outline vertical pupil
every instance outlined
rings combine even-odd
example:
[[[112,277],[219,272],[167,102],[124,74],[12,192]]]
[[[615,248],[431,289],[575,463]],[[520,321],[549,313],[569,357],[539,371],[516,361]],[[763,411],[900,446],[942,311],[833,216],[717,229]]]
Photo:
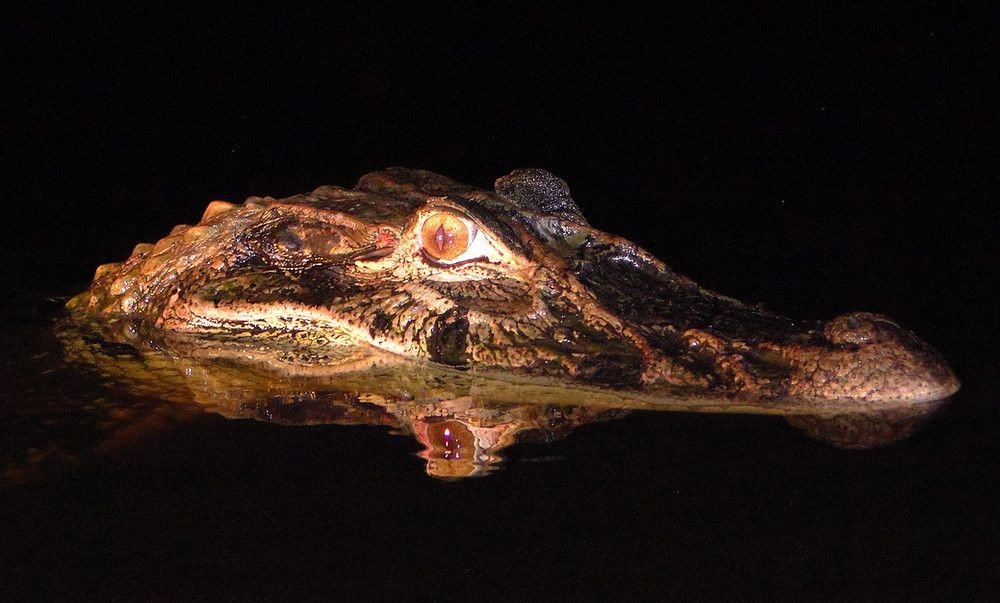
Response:
[[[449,261],[458,257],[467,250],[470,244],[471,232],[469,227],[459,217],[437,214],[426,219],[421,227],[421,243],[424,251],[435,259]]]
[[[435,233],[434,240],[439,252],[443,252],[446,246],[451,243],[451,238],[441,223]]]

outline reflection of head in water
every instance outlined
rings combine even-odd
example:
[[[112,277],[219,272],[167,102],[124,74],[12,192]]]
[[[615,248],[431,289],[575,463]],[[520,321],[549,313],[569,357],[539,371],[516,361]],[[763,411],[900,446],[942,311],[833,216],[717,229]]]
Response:
[[[425,469],[428,475],[443,479],[482,476],[497,468],[502,460],[501,451],[515,443],[526,439],[548,441],[562,437],[578,425],[621,416],[629,411],[617,409],[528,404],[497,405],[477,403],[469,399],[456,399],[425,405],[406,405],[395,409],[396,416],[409,428],[425,449],[418,454],[427,461]]]
[[[427,461],[426,472],[432,476],[442,478],[459,478],[485,474],[494,468],[501,460],[499,451],[515,442],[517,433],[531,425],[515,421],[486,426],[472,424],[458,419],[430,417],[426,419],[415,419],[412,426],[416,437],[426,447],[419,455]]]

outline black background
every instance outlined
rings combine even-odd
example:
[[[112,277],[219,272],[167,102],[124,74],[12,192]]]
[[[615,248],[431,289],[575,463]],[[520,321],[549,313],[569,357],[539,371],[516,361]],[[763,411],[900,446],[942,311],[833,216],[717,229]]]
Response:
[[[896,569],[874,574],[875,594],[892,595],[896,586],[934,584],[936,593],[985,592],[998,586],[995,462],[998,304],[994,295],[1000,270],[995,203],[999,187],[996,18],[988,11],[952,6],[741,9],[725,5],[702,11],[523,7],[507,4],[402,9],[368,4],[326,10],[109,7],[64,3],[4,17],[2,135],[4,229],[0,292],[66,294],[85,286],[95,264],[123,259],[138,241],[155,241],[175,224],[196,221],[208,200],[296,194],[323,184],[351,185],[365,172],[393,165],[424,168],[484,187],[515,167],[543,167],[566,179],[591,224],[635,241],[706,287],[795,316],[821,319],[861,308],[890,315],[941,349],[964,381],[964,390],[944,419],[911,454],[932,463],[938,441],[953,442],[943,466],[962,471],[934,484],[934,501],[970,500],[967,510],[910,540],[901,529],[893,562],[878,547],[846,564],[850,587],[835,587],[840,568],[800,557],[793,576],[762,561],[728,586],[745,593],[773,588],[831,595],[863,594],[868,564]],[[444,527],[442,534],[455,539],[456,572],[440,579],[472,584],[481,568],[534,566],[521,589],[559,595],[568,583],[603,582],[609,595],[656,582],[659,547],[637,541],[630,564],[620,555],[633,548],[614,539],[613,518],[621,512],[646,518],[627,532],[630,537],[681,538],[634,502],[609,509],[596,528],[568,519],[551,547],[517,546],[532,536],[516,529],[503,547],[472,546],[479,562],[461,556],[461,527]],[[571,511],[592,475],[607,477],[620,469],[577,463],[539,471],[558,485],[528,476],[514,486],[493,477],[447,493],[453,504],[484,504],[492,489],[537,494],[546,522]],[[369,565],[383,558],[385,575],[425,586],[437,580],[420,542],[368,548],[361,530],[350,544]],[[709,541],[696,562],[663,566],[686,577],[719,576],[705,588],[726,591],[727,563],[756,559],[752,543],[714,565]],[[941,581],[928,581],[943,552],[927,543],[957,537],[946,550],[963,554]],[[689,450],[682,455],[688,473],[704,463],[705,480],[725,480],[727,470]],[[646,433],[648,447],[678,450],[684,435],[668,429]],[[539,569],[569,549],[580,559],[547,583]],[[875,508],[918,505],[912,516],[932,522],[938,514],[925,503],[892,499]],[[869,479],[893,472],[870,457],[849,456]],[[403,516],[410,496],[429,505],[419,483],[395,492]],[[273,595],[298,592],[287,570],[269,584]],[[796,512],[822,525],[823,495]],[[638,501],[660,487],[635,474]],[[710,434],[713,417],[685,419]],[[866,529],[859,529],[855,552],[865,550]],[[263,552],[249,566],[264,567],[273,560]],[[270,532],[254,532],[250,543],[276,537]],[[213,580],[202,574],[190,589]],[[591,512],[601,503],[582,497]],[[921,492],[919,483],[898,493]]]

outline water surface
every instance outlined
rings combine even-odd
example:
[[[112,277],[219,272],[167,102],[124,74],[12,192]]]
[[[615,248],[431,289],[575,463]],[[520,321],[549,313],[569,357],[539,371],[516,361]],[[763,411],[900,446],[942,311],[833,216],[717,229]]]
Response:
[[[178,597],[222,591],[233,596],[306,596],[320,592],[428,597],[497,594],[703,595],[778,589],[790,594],[822,593],[839,597],[962,592],[964,588],[993,589],[997,565],[996,466],[985,455],[998,450],[990,423],[947,408],[906,441],[868,451],[846,451],[809,439],[776,416],[606,410],[552,406],[496,408],[464,422],[433,419],[445,409],[428,405],[420,420],[371,400],[290,399],[278,393],[249,407],[152,396],[117,379],[68,365],[51,328],[58,301],[40,294],[9,300],[4,315],[2,424],[3,584],[17,593]],[[513,424],[522,435],[486,452],[488,463],[464,464],[457,458],[483,441],[498,442],[508,436]],[[452,442],[435,450],[420,443]],[[137,361],[124,350],[121,365]],[[967,576],[979,584],[959,583],[956,576]]]

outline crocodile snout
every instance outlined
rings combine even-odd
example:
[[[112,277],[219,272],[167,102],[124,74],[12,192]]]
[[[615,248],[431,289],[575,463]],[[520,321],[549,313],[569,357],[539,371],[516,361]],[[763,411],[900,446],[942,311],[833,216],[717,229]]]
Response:
[[[913,334],[882,315],[864,312],[840,315],[825,324],[821,334],[827,343],[799,347],[786,355],[793,367],[787,392],[793,396],[817,400],[849,400],[868,404],[874,407],[885,407],[939,400],[952,395],[959,387],[959,380],[936,351]]]

